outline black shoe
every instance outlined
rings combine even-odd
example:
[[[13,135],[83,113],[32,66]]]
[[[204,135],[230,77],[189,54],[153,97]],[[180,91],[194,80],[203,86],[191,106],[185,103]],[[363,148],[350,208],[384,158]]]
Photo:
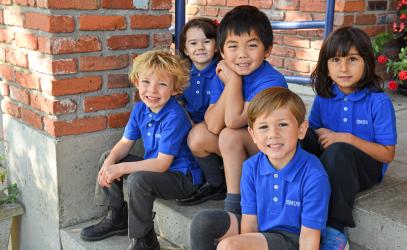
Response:
[[[176,203],[179,205],[184,206],[188,206],[200,204],[208,200],[221,200],[225,199],[226,191],[226,187],[224,183],[218,187],[215,187],[206,182],[196,191],[190,196],[185,198],[180,199],[176,199]]]
[[[105,218],[96,224],[82,229],[80,234],[80,238],[85,241],[96,241],[104,239],[111,236],[116,235],[123,236],[128,234],[128,224],[127,207],[127,203],[123,208],[119,210],[115,209],[111,210]]]
[[[131,244],[128,246],[127,250],[158,250],[160,249],[160,245],[159,243],[156,235],[154,229],[152,229],[145,237],[136,239],[132,238],[131,240]],[[149,238],[151,238],[149,243],[148,237]]]

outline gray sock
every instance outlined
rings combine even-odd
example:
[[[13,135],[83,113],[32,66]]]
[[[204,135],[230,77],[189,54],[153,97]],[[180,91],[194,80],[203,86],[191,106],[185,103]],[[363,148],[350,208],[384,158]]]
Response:
[[[241,196],[242,195],[238,194],[227,193],[226,198],[224,201],[224,210],[228,212],[231,212],[235,214],[241,214],[241,208],[240,204]]]
[[[221,159],[218,155],[214,154],[210,154],[209,156],[203,157],[195,157],[196,160],[202,171],[207,182],[213,186],[216,187],[220,186],[224,181],[224,178],[222,170],[220,169]]]
[[[230,218],[227,212],[220,210],[204,210],[195,215],[193,219],[191,224],[190,235],[190,244],[191,250],[216,250],[217,239],[221,238],[226,233],[230,226]]]

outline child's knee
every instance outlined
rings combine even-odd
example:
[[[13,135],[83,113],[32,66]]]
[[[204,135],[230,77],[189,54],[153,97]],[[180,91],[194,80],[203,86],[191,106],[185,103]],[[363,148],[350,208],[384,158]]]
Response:
[[[224,148],[236,148],[236,146],[243,144],[243,139],[240,133],[236,129],[224,128],[221,132],[219,136],[219,147],[223,149]]]
[[[208,139],[204,136],[207,132],[207,129],[205,125],[201,123],[194,126],[191,130],[188,135],[187,141],[188,145],[192,152],[197,151],[201,151],[202,149],[205,145],[205,140],[207,140]]]
[[[239,246],[235,243],[237,242],[233,240],[233,237],[231,237],[221,240],[217,247],[217,250],[227,250],[238,249]]]
[[[228,213],[222,210],[204,210],[195,215],[192,220],[190,234],[191,232],[191,238],[198,237],[202,237],[203,239],[212,240],[220,238],[226,233],[230,226],[230,218]]]
[[[139,191],[147,188],[148,187],[149,175],[150,172],[141,171],[139,172],[135,172],[130,174],[127,178],[127,184],[129,192],[139,192]]]

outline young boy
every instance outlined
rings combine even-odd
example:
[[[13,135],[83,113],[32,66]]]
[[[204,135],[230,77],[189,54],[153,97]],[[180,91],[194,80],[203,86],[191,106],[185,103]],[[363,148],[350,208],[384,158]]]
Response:
[[[223,173],[219,167],[220,163],[219,156],[223,157],[228,195],[225,200],[225,207],[226,211],[240,212],[240,195],[239,187],[242,162],[249,156],[259,151],[251,140],[246,128],[247,124],[247,107],[254,95],[264,89],[275,86],[288,87],[282,74],[275,70],[265,59],[270,56],[273,40],[272,26],[266,15],[254,6],[238,6],[227,13],[221,22],[218,31],[218,44],[223,60],[219,62],[216,70],[217,76],[211,84],[211,90],[210,105],[205,115],[205,121],[194,126],[188,137],[188,144],[203,172],[207,182],[190,197],[178,201],[184,205],[198,204],[209,199],[214,199],[218,198],[223,185]]]
[[[97,181],[104,190],[108,197],[111,214],[95,225],[82,229],[81,238],[88,241],[100,240],[113,235],[122,235],[127,234],[132,241],[128,249],[159,249],[159,244],[153,226],[153,203],[156,197],[166,199],[172,199],[186,197],[195,191],[195,185],[202,183],[200,170],[187,146],[186,138],[191,126],[185,111],[176,102],[174,95],[181,93],[188,83],[188,69],[183,64],[180,58],[166,51],[149,51],[137,57],[134,61],[130,74],[130,78],[137,88],[141,101],[135,104],[121,139],[113,148],[105,160],[98,174]],[[128,154],[137,139],[143,139],[145,152],[144,159],[139,157]],[[128,175],[127,182],[129,195],[128,208],[123,198],[123,185],[122,178]]]
[[[317,157],[301,149],[297,140],[303,139],[307,131],[308,123],[304,119],[306,113],[304,104],[299,96],[284,88],[276,87],[264,90],[253,99],[248,109],[249,133],[260,151],[244,162],[241,183],[241,195],[242,217],[239,235],[239,218],[235,214],[223,212],[223,217],[219,212],[213,211],[202,212],[194,218],[191,228],[191,240],[192,250],[203,249],[208,250],[213,248],[214,239],[221,239],[217,249],[245,249],[268,250],[319,249],[320,237],[320,231],[325,228],[327,217],[330,189],[328,177],[321,163]],[[201,237],[208,236],[208,231],[220,233],[204,240]]]

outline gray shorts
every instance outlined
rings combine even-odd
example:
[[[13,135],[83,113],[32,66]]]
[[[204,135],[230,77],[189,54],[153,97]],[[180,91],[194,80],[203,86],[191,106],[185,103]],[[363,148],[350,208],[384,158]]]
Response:
[[[299,234],[291,233],[286,231],[278,230],[275,230],[267,232],[262,232],[266,239],[268,247],[269,250],[298,250],[299,248]]]

